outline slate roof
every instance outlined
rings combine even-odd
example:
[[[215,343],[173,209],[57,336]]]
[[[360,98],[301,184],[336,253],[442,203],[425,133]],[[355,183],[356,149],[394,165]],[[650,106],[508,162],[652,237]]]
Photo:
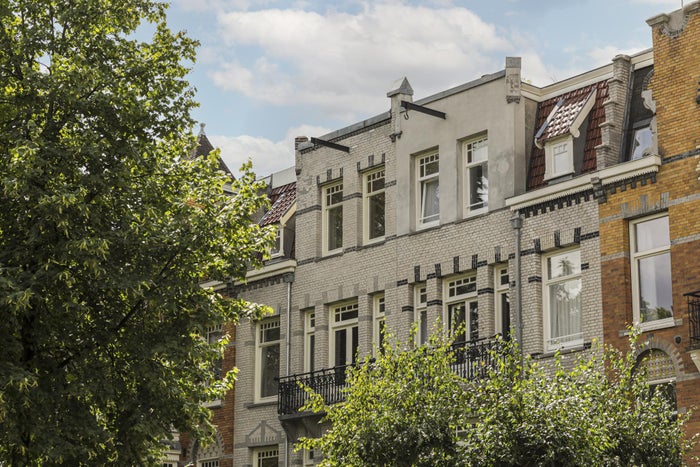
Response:
[[[263,226],[273,224],[279,222],[282,218],[289,210],[296,201],[296,183],[295,182],[277,187],[271,190],[269,197],[272,205],[269,211],[267,211],[260,221],[259,225]]]
[[[585,137],[585,145],[581,173],[596,171],[596,154],[595,147],[601,144],[601,133],[600,126],[605,120],[605,111],[602,104],[608,98],[608,81],[604,80],[543,101],[538,105],[537,118],[535,128],[542,133],[535,136],[538,141],[543,142],[549,139],[566,134],[593,91],[597,91],[594,104],[589,113],[589,124],[587,134],[580,137]],[[545,186],[544,176],[545,172],[545,150],[536,146],[533,141],[528,173],[527,189],[532,190]],[[543,126],[552,112],[558,105],[558,108],[550,120],[549,124],[542,130]]]
[[[200,132],[197,137],[197,145],[190,155],[191,158],[202,157],[209,155],[210,152],[214,150],[214,148],[204,132],[204,124],[200,124]],[[225,163],[221,157],[219,157],[219,170],[223,171],[231,176],[231,178],[235,179],[232,173]]]

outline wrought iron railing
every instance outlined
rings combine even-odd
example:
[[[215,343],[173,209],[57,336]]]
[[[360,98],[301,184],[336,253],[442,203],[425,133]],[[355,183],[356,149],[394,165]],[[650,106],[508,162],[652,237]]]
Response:
[[[499,351],[503,341],[492,338],[483,338],[483,339],[461,342],[456,342],[452,344],[452,349],[454,353],[454,361],[452,364],[453,371],[462,377],[468,380],[473,380],[485,378],[494,363],[494,354]]]
[[[323,397],[324,402],[328,405],[334,404],[345,400],[344,389],[348,387],[346,372],[350,365],[346,365],[282,377],[279,379],[278,398],[278,415],[289,415],[298,413],[300,409],[308,400],[308,396],[301,385],[309,387]],[[461,342],[457,342],[451,345],[455,356],[451,367],[459,376],[471,380],[487,377],[489,368],[494,364],[494,351],[498,351],[502,341],[492,338]]]
[[[307,402],[308,398],[306,392],[300,385],[307,386],[322,396],[325,403],[329,405],[343,401],[345,397],[343,390],[347,385],[346,370],[352,365],[345,365],[305,373],[286,376],[279,379],[278,398],[278,413],[282,415],[295,414]]]
[[[687,298],[688,308],[689,332],[690,346],[700,346],[700,291],[695,291],[684,294]]]

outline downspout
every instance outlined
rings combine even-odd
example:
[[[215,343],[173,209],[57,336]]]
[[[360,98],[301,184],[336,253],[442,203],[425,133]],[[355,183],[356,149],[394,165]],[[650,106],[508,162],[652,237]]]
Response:
[[[521,298],[522,294],[521,271],[521,254],[522,219],[519,212],[515,212],[510,220],[512,228],[514,229],[515,237],[514,269],[515,295],[514,306],[515,304],[515,325],[516,341],[518,344],[522,364],[522,359],[524,354],[522,338],[523,329],[522,312],[522,302]]]
[[[294,273],[284,275],[283,279],[287,284],[287,320],[285,342],[286,340],[286,353],[285,372],[285,376],[288,376],[290,371],[290,363],[291,341],[290,335],[291,331],[291,304],[292,284],[294,280]],[[289,461],[290,451],[290,447],[288,437],[289,436],[285,435],[285,467],[289,467],[290,463]]]

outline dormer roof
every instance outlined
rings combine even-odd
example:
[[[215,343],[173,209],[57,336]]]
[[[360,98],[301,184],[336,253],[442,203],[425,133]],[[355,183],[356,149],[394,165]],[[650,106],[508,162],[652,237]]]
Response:
[[[580,124],[588,116],[589,122],[585,136],[581,135],[585,140],[583,160],[580,173],[596,171],[596,146],[600,145],[602,140],[600,126],[605,120],[605,110],[602,103],[608,98],[608,80],[603,80],[542,101],[538,105],[536,126],[537,130],[532,148],[529,164],[527,189],[532,190],[545,185],[545,155],[544,144],[548,140],[571,133],[576,136]]]
[[[278,223],[281,221],[290,210],[295,203],[296,199],[296,183],[295,182],[277,187],[271,190],[269,197],[272,205],[269,211],[266,212],[259,223],[262,226]]]

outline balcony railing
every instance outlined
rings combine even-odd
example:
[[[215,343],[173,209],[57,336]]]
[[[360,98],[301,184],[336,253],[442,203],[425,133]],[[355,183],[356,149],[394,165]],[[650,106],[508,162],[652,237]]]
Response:
[[[688,307],[689,333],[690,347],[700,346],[700,291],[696,291],[683,294],[687,297]]]
[[[308,397],[305,391],[300,385],[301,384],[310,388],[323,397],[324,402],[329,405],[344,401],[345,396],[343,391],[348,385],[346,375],[346,370],[352,365],[345,365],[299,374],[286,376],[279,379],[278,400],[278,414],[285,415],[297,413],[302,406],[307,402]]]
[[[307,402],[308,396],[299,383],[312,389],[323,397],[324,402],[329,405],[344,401],[345,397],[344,389],[348,387],[346,371],[350,365],[346,365],[299,374],[286,376],[279,379],[278,404],[278,414],[283,415],[289,415],[298,413],[300,408]],[[460,376],[469,380],[473,380],[487,377],[489,368],[493,365],[493,351],[498,349],[500,341],[493,339],[482,339],[471,341],[453,343],[452,348],[455,358],[451,368]]]

